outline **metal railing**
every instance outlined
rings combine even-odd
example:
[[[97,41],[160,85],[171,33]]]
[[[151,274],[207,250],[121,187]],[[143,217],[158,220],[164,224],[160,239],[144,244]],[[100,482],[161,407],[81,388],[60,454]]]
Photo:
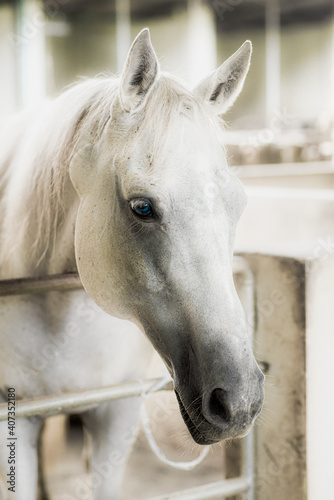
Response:
[[[74,411],[79,408],[127,397],[140,396],[145,392],[149,392],[159,379],[149,379],[142,382],[138,381],[117,385],[55,395],[46,396],[38,398],[19,400],[16,407],[16,418],[28,417],[40,415],[49,416]],[[242,451],[241,477],[218,481],[154,498],[153,500],[166,500],[170,499],[189,500],[222,499],[233,495],[242,494],[244,500],[253,500],[253,438],[252,432],[243,440]],[[28,278],[5,280],[0,281],[0,296],[6,296],[41,293],[52,291],[66,291],[83,288],[78,273],[69,273],[35,278]],[[234,262],[234,274],[243,277],[243,306],[248,309],[253,306],[253,284],[251,272],[245,261],[240,257],[235,257]],[[0,421],[7,420],[8,413],[8,407],[6,403],[0,405]],[[172,389],[171,382],[158,390]]]
[[[29,417],[41,415],[54,415],[77,410],[79,408],[99,404],[105,402],[128,397],[140,396],[144,393],[149,392],[152,388],[160,379],[155,378],[139,382],[126,383],[117,385],[74,392],[41,397],[37,398],[20,400],[17,404],[15,411],[15,418]],[[8,414],[8,409],[7,404],[0,404],[0,421],[7,420]],[[172,389],[172,383],[164,385],[163,390]]]

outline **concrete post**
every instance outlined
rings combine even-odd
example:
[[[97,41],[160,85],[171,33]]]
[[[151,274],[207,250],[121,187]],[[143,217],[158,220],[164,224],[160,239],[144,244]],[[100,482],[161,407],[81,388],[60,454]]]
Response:
[[[196,84],[208,74],[216,68],[216,55],[217,51],[216,42],[216,27],[213,9],[207,5],[201,0],[188,0],[188,60],[187,64],[188,68],[188,82],[192,85]]]
[[[18,32],[15,38],[20,54],[20,67],[19,74],[21,103],[23,107],[29,106],[44,98],[46,94],[46,62],[45,31],[46,19],[45,19],[41,2],[38,0],[20,0],[19,15]]]
[[[300,250],[280,255],[262,254],[242,254],[252,269],[255,284],[256,304],[254,316],[248,318],[248,322],[255,322],[255,353],[267,375],[265,406],[254,431],[255,455],[255,481],[254,500],[310,500],[329,499],[332,486],[332,468],[334,461],[334,440],[332,436],[334,369],[333,357],[334,347],[334,316],[333,312],[334,294],[333,280],[334,276],[334,261],[333,252],[319,253],[316,246],[310,250],[301,245]]]

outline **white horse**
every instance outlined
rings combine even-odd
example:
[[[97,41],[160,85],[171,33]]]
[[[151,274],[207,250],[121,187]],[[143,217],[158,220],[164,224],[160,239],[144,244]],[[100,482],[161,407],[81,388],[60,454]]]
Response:
[[[196,443],[207,444],[246,434],[260,411],[263,400],[263,376],[254,359],[242,309],[234,287],[231,264],[235,227],[245,204],[245,195],[238,179],[229,173],[224,152],[222,123],[219,117],[233,104],[243,85],[250,61],[251,45],[248,41],[217,70],[205,79],[193,90],[189,90],[172,77],[159,73],[159,65],[146,29],[134,41],[120,78],[97,78],[79,83],[48,104],[40,114],[19,116],[1,131],[0,170],[1,221],[0,232],[0,275],[2,279],[78,271],[86,291],[54,292],[39,295],[2,298],[0,302],[1,329],[0,372],[1,401],[6,403],[8,387],[13,387],[19,399],[121,383],[144,377],[153,344],[172,375],[181,413]],[[118,499],[123,465],[135,436],[133,429],[137,426],[140,398],[132,398],[81,409],[83,424],[92,438],[91,474],[94,500]],[[7,421],[0,424],[0,475],[2,498],[13,500],[36,500],[38,488],[38,463],[37,444],[43,424],[42,417],[17,420],[17,477],[15,492],[8,491]]]

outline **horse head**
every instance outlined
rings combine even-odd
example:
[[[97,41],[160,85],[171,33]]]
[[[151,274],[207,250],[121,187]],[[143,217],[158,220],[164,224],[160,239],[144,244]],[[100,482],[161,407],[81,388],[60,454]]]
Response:
[[[109,119],[98,141],[86,140],[77,156],[73,159],[70,171],[71,179],[80,197],[75,233],[76,260],[82,281],[87,291],[100,307],[112,315],[132,320],[143,330],[164,361],[174,380],[175,390],[182,415],[195,442],[205,444],[245,435],[261,410],[263,399],[263,376],[254,358],[243,311],[233,283],[232,260],[235,228],[246,202],[244,191],[238,179],[228,171],[223,142],[224,133],[221,115],[232,105],[242,88],[250,64],[251,44],[247,42],[219,68],[206,78],[193,90],[189,90],[171,76],[160,74],[158,61],[150,40],[148,30],[143,30],[134,41],[112,99]]]

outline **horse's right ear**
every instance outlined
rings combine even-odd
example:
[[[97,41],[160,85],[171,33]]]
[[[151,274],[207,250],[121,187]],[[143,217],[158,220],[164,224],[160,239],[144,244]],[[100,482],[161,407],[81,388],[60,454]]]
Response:
[[[159,67],[158,60],[150,40],[149,30],[145,28],[138,34],[131,47],[120,79],[119,93],[119,97],[122,108],[128,112],[139,109],[144,104],[149,93],[158,76]]]

